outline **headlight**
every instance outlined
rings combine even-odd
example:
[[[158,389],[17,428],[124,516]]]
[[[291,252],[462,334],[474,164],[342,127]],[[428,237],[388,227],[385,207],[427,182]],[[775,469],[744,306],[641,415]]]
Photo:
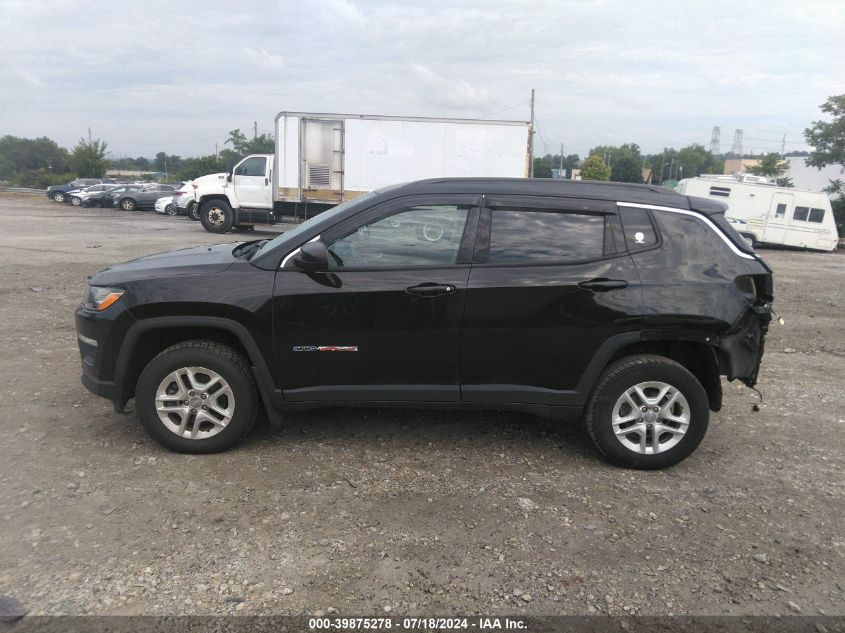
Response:
[[[88,309],[98,311],[102,311],[109,307],[120,299],[124,295],[124,290],[116,288],[89,286],[88,290],[83,300],[83,306]]]

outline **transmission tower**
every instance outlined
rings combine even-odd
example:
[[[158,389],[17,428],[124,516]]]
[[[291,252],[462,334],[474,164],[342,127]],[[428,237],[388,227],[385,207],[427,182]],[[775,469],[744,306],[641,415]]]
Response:
[[[712,132],[710,144],[710,151],[714,156],[720,154],[720,126],[714,126]]]
[[[731,150],[733,154],[741,157],[743,154],[743,129],[736,129],[734,135],[733,145]]]

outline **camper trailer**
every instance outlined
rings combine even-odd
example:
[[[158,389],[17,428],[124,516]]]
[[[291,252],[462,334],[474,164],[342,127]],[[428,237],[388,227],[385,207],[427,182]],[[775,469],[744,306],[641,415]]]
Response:
[[[825,193],[801,189],[780,187],[764,178],[743,175],[705,175],[680,181],[676,190],[685,195],[707,197],[725,202],[728,206],[726,216],[736,229],[752,246],[758,243],[827,251],[833,251],[838,246],[838,237],[829,197]]]

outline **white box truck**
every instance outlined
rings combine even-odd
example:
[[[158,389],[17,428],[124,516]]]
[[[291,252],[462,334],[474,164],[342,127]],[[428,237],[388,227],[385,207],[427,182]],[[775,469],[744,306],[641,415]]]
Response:
[[[829,197],[823,192],[817,192],[804,189],[780,187],[764,178],[739,174],[735,175],[707,175],[681,180],[676,189],[684,195],[708,197],[723,201],[729,206],[725,216],[740,234],[753,246],[757,243],[795,247],[815,250],[832,251],[838,247],[838,235]]]
[[[211,232],[224,233],[231,229],[276,223],[283,216],[309,216],[365,193],[391,184],[438,177],[527,177],[529,173],[531,124],[523,121],[483,120],[292,112],[280,112],[275,119],[276,148],[274,155],[253,155],[245,157],[224,177],[201,177],[194,182],[194,197],[203,226]]]

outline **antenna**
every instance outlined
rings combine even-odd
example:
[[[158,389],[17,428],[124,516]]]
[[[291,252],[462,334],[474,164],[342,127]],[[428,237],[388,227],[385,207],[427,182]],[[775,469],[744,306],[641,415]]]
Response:
[[[743,129],[736,129],[734,135],[733,143],[731,152],[741,157],[743,154]]]
[[[710,144],[710,151],[714,156],[721,154],[720,147],[720,126],[714,126],[712,132]]]

